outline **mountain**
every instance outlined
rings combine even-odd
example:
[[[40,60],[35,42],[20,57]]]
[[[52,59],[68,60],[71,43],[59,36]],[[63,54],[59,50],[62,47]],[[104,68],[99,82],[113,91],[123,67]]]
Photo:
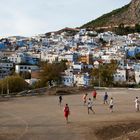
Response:
[[[122,22],[125,25],[134,26],[136,24],[140,24],[140,0],[133,0],[128,4],[126,5],[121,8],[114,10],[112,12],[105,14],[98,18],[89,22],[82,26],[82,28],[89,28],[106,27],[114,27],[120,25]]]

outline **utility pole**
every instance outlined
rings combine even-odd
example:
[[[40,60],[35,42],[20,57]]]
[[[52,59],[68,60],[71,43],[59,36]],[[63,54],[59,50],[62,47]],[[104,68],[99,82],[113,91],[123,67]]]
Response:
[[[1,95],[3,98],[3,82],[4,80],[2,80],[2,82],[1,87],[2,85]],[[3,79],[3,69],[1,69],[1,78]]]
[[[101,80],[100,69],[100,61],[99,63],[99,69],[98,67],[99,71],[99,84],[98,82],[100,88],[101,84]]]
[[[100,86],[100,66],[99,68],[99,88]]]
[[[8,78],[7,81],[7,95],[9,95],[9,87]]]
[[[2,89],[1,94],[3,98],[3,81],[2,83]]]

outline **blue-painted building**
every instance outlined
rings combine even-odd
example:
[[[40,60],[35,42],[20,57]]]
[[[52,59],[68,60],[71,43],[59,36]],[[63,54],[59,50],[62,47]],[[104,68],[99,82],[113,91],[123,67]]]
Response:
[[[36,65],[39,63],[39,58],[35,58],[28,56],[27,57],[26,55],[25,60],[27,64]]]
[[[137,53],[138,55],[140,52],[140,47],[136,46],[137,47],[132,47],[126,48],[126,51],[127,57],[135,57]]]

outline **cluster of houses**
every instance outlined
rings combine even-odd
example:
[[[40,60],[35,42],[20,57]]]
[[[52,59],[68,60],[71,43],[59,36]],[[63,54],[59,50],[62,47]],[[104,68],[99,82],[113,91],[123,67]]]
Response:
[[[17,36],[6,38],[0,38],[0,80],[9,75],[13,72],[20,73],[29,72],[31,75],[31,79],[25,79],[31,84],[40,79],[34,75],[40,71],[39,62],[42,61],[46,61],[49,63],[56,63],[65,60],[67,61],[68,69],[63,72],[61,76],[63,85],[70,86],[90,86],[90,74],[84,69],[93,69],[99,67],[100,63],[103,64],[109,63],[113,60],[116,60],[118,64],[118,68],[114,76],[114,82],[125,83],[131,83],[140,84],[140,62],[137,57],[140,53],[140,34],[137,33],[133,34],[129,34],[124,36],[120,36],[108,31],[109,32],[98,33],[94,31],[88,31],[85,29],[77,29],[65,28],[65,29],[58,31],[31,37],[23,37]]]

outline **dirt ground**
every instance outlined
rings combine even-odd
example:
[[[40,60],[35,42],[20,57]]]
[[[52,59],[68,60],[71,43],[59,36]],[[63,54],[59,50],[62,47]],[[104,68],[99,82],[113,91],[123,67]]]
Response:
[[[109,97],[113,97],[115,103],[114,108],[114,112],[110,114],[108,106],[103,104],[103,98],[104,90],[97,91],[98,95],[93,107],[95,111],[95,114],[90,113],[89,115],[87,112],[87,107],[83,105],[82,98],[83,94],[69,95],[63,95],[63,105],[61,106],[58,105],[58,96],[47,96],[45,95],[41,96],[25,97],[13,98],[8,100],[0,101],[0,140],[112,140],[140,140],[140,112],[135,112],[135,108],[134,101],[136,96],[140,96],[140,90],[136,89],[106,89],[109,95]],[[69,122],[70,123],[66,124],[63,114],[63,107],[65,103],[68,103],[70,107],[70,113]],[[91,92],[89,92],[88,97],[92,96]]]

